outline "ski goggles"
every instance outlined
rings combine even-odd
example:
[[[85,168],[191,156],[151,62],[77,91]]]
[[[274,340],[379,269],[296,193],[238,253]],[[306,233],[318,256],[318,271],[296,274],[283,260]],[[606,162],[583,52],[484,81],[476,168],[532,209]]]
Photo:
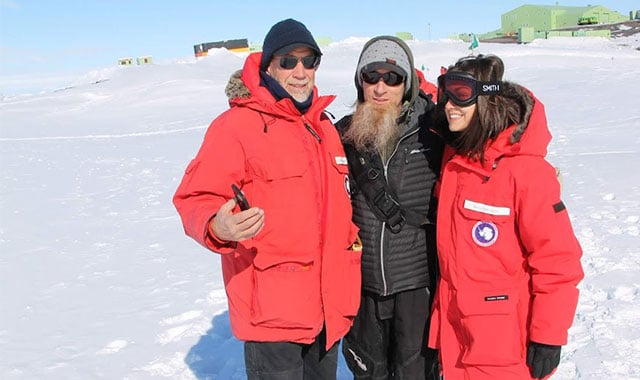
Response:
[[[310,56],[301,57],[287,56],[283,56],[279,58],[279,64],[282,69],[289,70],[294,69],[301,60],[304,69],[314,69],[318,67],[320,63],[321,59],[319,55],[314,55]]]
[[[479,95],[500,95],[502,82],[487,82],[477,81],[471,74],[464,72],[452,72],[450,71],[438,77],[438,103],[446,103],[449,99],[455,104],[462,107],[470,106],[476,102]]]
[[[382,79],[386,85],[391,86],[397,86],[404,82],[405,78],[404,76],[392,71],[389,71],[383,74],[378,72],[379,71],[362,71],[361,76],[363,81],[369,84],[376,84]]]

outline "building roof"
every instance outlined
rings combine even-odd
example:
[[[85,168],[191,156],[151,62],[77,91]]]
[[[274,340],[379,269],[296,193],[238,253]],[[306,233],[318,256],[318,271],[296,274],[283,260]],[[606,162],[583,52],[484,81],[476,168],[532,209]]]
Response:
[[[524,7],[532,7],[545,9],[549,10],[572,11],[585,11],[597,7],[602,7],[601,5],[579,6],[570,6],[548,5],[524,4],[506,13],[508,13],[517,10]]]

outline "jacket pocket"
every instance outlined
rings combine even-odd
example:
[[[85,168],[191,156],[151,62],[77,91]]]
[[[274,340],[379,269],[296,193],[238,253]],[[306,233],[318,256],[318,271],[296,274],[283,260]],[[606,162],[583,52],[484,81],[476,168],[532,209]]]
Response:
[[[348,174],[349,170],[347,159],[345,154],[340,152],[333,152],[335,153],[331,153],[332,159],[332,163],[334,167],[339,173],[344,174]]]
[[[263,157],[254,158],[249,160],[250,164],[248,169],[250,177],[257,178],[267,181],[281,180],[298,177],[302,177],[307,172],[307,155],[303,153],[298,154],[294,153],[289,154],[273,153],[266,159]]]
[[[334,174],[335,172],[336,177],[341,178],[344,184],[346,190],[349,196],[351,192],[351,185],[349,181],[349,168],[346,156],[344,152],[340,150],[332,150],[330,153],[332,166],[335,170]]]
[[[471,228],[468,233],[468,238],[473,241],[474,245],[482,247],[503,246],[502,243],[505,237],[510,237],[514,235],[514,221],[513,210],[508,206],[503,206],[499,203],[491,202],[480,202],[467,199],[461,199],[458,205],[460,213],[463,219]]]
[[[490,282],[495,288],[506,288],[512,286],[513,276],[522,271],[524,257],[523,255],[513,209],[505,202],[491,202],[473,201],[468,199],[458,202],[459,217],[455,222],[458,233],[455,237],[458,246],[456,258],[459,263],[459,268],[471,281]]]
[[[284,157],[280,154],[274,154],[273,157],[251,160],[248,176],[251,183],[246,194],[251,205],[262,208],[265,214],[265,226],[255,238],[274,249],[266,252],[282,252],[284,248],[274,248],[274,244],[281,247],[286,247],[287,253],[300,252],[308,252],[303,244],[318,244],[312,239],[317,235],[315,222],[318,213],[316,205],[317,192],[313,189],[314,182],[308,171],[308,162],[306,156],[292,157]]]
[[[265,254],[258,254],[254,259],[252,310],[252,324],[263,327],[290,328],[315,328],[322,319],[319,272],[312,257],[287,257]]]
[[[514,365],[522,362],[523,358],[520,327],[517,308],[518,303],[517,294],[514,290],[502,290],[488,291],[481,293],[476,292],[464,295],[458,293],[457,298],[458,307],[461,314],[461,331],[463,346],[462,363],[469,365],[481,365],[504,366]]]
[[[340,270],[342,274],[340,281],[342,285],[338,291],[340,292],[339,298],[338,309],[343,316],[348,317],[355,317],[358,311],[360,303],[361,279],[361,260],[362,250],[349,249],[342,252]]]

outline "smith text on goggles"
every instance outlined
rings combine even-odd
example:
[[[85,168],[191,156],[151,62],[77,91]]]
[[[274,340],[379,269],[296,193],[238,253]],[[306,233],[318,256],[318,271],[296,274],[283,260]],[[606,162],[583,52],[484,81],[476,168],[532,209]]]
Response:
[[[455,104],[462,107],[472,105],[477,101],[477,97],[481,95],[495,95],[500,94],[501,90],[502,82],[497,81],[493,82],[487,82],[477,81],[471,74],[464,72],[452,72],[450,71],[438,77],[438,102],[445,102],[450,99]]]
[[[279,60],[279,64],[281,68],[288,70],[294,69],[297,65],[300,60],[304,68],[307,69],[313,69],[318,67],[320,63],[320,56],[316,55],[311,56],[300,57],[288,56],[282,56]]]
[[[386,85],[393,86],[399,85],[405,81],[405,77],[399,74],[392,71],[387,72],[382,74],[377,71],[363,71],[361,74],[363,81],[369,84],[374,84],[378,83],[381,78]]]

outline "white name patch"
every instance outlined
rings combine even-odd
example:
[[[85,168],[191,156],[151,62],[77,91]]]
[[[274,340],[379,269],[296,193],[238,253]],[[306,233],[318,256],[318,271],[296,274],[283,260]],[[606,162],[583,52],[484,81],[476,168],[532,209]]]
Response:
[[[480,212],[491,215],[502,216],[506,216],[510,215],[510,208],[506,207],[502,207],[489,205],[481,203],[468,200],[464,200],[464,208],[474,211]]]
[[[348,163],[347,158],[344,156],[335,156],[335,160],[336,164],[341,165],[347,165]]]

